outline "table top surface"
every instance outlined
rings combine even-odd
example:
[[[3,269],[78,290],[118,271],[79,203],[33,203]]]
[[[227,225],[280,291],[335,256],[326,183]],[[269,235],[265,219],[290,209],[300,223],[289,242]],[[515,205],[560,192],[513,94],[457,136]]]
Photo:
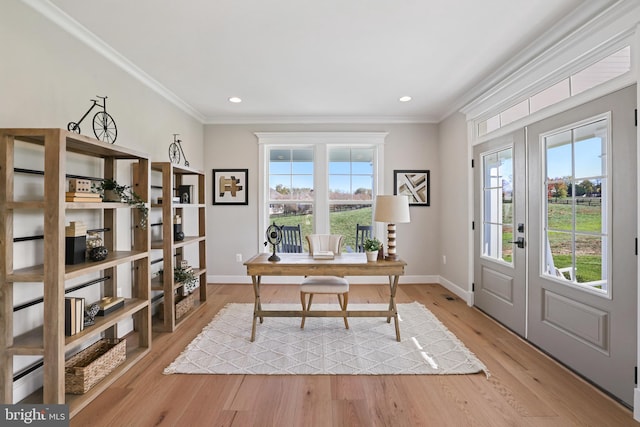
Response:
[[[244,263],[249,275],[334,275],[339,276],[362,275],[403,275],[406,262],[399,260],[383,260],[368,262],[364,253],[346,253],[336,256],[332,259],[315,259],[308,253],[280,253],[280,261],[269,261],[270,253],[261,253],[251,258]]]

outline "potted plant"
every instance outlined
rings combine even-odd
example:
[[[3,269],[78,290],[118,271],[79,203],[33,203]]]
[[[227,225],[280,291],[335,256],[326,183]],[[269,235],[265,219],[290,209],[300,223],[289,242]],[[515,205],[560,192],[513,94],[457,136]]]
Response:
[[[378,239],[374,237],[375,238],[369,238],[365,239],[363,243],[363,247],[366,253],[367,261],[372,261],[370,262],[376,261],[381,245],[381,243]]]
[[[109,201],[114,202],[123,202],[136,207],[140,214],[140,220],[139,224],[142,229],[146,229],[148,215],[149,209],[145,201],[136,193],[132,190],[131,186],[119,184],[115,179],[109,178],[105,178],[97,185],[92,186],[102,197],[105,202]]]

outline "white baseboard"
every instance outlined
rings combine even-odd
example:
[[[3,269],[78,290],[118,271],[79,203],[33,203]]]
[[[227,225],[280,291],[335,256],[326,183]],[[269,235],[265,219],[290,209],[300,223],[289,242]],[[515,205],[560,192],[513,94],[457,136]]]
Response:
[[[462,299],[465,300],[468,306],[472,306],[474,302],[473,292],[466,290],[454,283],[439,275],[438,283],[447,289],[455,294]]]
[[[251,277],[242,275],[240,276],[234,275],[209,275],[207,278],[207,283],[220,284],[251,284]],[[401,276],[399,280],[399,284],[420,284],[439,283],[440,277],[436,275],[426,275],[422,276]],[[349,284],[388,284],[388,280],[386,276],[348,276]],[[303,276],[263,276],[261,283],[270,284],[299,284]]]
[[[41,367],[27,375],[17,380],[13,385],[13,404],[21,401],[43,386],[43,368]]]
[[[633,416],[635,420],[640,422],[640,388],[635,388],[634,391],[634,401]]]

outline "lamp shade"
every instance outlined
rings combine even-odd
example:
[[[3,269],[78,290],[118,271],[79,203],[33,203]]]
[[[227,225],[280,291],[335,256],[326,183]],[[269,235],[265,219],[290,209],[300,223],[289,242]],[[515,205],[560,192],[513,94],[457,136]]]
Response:
[[[381,222],[391,223],[395,224],[400,223],[409,223],[410,219],[409,200],[408,196],[402,195],[377,195],[374,214],[374,221]]]

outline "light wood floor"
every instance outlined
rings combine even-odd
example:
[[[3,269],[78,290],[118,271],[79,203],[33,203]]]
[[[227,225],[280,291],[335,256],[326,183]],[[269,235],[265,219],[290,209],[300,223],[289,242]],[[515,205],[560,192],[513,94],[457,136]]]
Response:
[[[613,401],[475,309],[469,307],[461,300],[439,285],[401,285],[398,292],[398,303],[418,301],[429,309],[486,364],[491,374],[488,380],[484,374],[469,375],[379,376],[322,376],[162,375],[163,371],[224,305],[230,302],[253,302],[251,285],[209,285],[208,304],[174,333],[155,334],[152,352],[71,420],[71,426],[435,426],[637,426],[630,410]],[[384,286],[353,285],[349,296],[349,303],[387,302],[388,289]],[[263,302],[299,302],[297,286],[263,286]],[[250,324],[247,324],[247,338],[250,334]]]

